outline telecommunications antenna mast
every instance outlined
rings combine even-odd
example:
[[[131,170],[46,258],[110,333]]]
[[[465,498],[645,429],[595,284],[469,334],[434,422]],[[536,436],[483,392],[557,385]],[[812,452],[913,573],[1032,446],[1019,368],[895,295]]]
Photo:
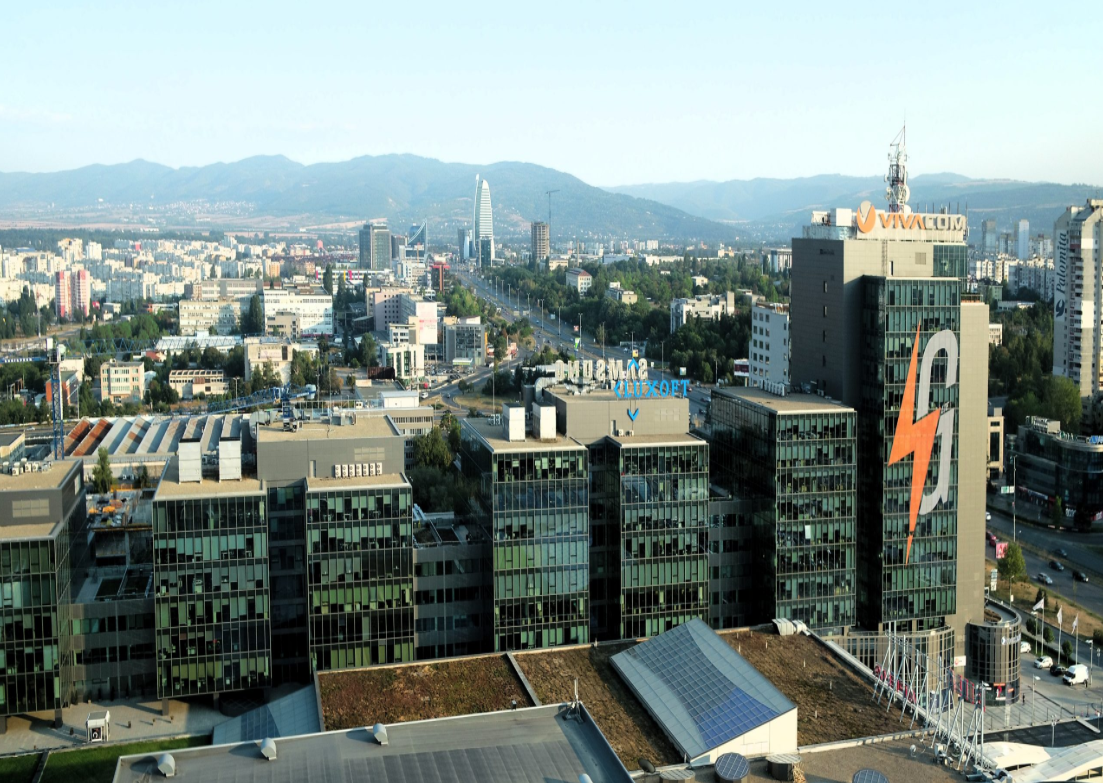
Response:
[[[889,164],[889,171],[884,180],[889,184],[886,190],[886,199],[888,203],[888,213],[908,213],[912,211],[907,204],[910,195],[910,191],[907,182],[906,124],[890,144],[891,151],[888,156]]]

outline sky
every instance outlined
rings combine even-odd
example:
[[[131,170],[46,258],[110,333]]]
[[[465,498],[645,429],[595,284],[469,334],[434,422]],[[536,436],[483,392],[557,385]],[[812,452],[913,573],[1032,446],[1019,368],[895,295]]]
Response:
[[[1103,59],[1103,3],[1073,5],[1009,2],[838,3],[656,2],[342,2],[54,2],[0,3],[0,171],[55,171],[140,158],[172,166],[194,166],[278,153],[305,164],[392,153],[409,153],[456,162],[526,161],[566,171],[593,185],[883,172],[889,143],[907,119],[910,174],[953,172],[973,177],[1103,184],[1103,101],[1091,98]]]

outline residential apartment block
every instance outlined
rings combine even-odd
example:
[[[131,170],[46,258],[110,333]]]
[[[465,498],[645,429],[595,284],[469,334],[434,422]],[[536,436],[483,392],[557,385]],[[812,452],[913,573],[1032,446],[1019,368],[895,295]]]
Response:
[[[692,298],[685,298],[673,299],[670,304],[670,328],[672,333],[695,317],[707,320],[717,320],[723,315],[735,315],[736,297],[734,292],[728,292],[721,295],[699,295]]]
[[[139,361],[124,362],[112,359],[100,365],[100,400],[110,400],[117,404],[129,402],[141,403],[144,398],[146,388],[144,363]]]

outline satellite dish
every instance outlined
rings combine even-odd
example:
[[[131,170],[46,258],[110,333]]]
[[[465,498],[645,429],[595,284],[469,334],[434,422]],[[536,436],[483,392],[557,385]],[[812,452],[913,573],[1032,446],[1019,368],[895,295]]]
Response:
[[[276,745],[273,738],[265,738],[261,743],[260,748],[262,756],[270,761],[277,759],[277,754]]]
[[[638,761],[641,770],[649,774],[654,774],[656,771],[656,769],[652,763],[646,758],[640,757]]]

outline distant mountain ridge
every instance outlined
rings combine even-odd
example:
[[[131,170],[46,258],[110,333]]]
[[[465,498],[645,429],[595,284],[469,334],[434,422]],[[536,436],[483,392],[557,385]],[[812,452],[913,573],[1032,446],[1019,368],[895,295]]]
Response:
[[[398,230],[428,218],[432,229],[450,231],[450,236],[437,238],[451,243],[458,225],[471,225],[475,174],[480,174],[490,182],[496,236],[525,236],[531,220],[546,220],[548,212],[547,190],[556,190],[552,201],[553,237],[617,236],[729,241],[736,235],[733,228],[666,205],[593,187],[570,175],[538,165],[516,162],[500,162],[483,166],[439,161],[414,155],[360,156],[347,161],[304,165],[282,156],[257,156],[234,162],[176,169],[142,160],[112,165],[95,165],[57,173],[0,173],[0,215],[43,204],[71,210],[95,206],[101,198],[106,205],[165,204],[194,200],[251,202],[256,215],[350,221],[386,217]]]
[[[836,206],[856,206],[865,198],[878,205],[884,204],[885,184],[882,177],[861,177],[830,174],[802,178],[658,183],[606,188],[612,192],[654,200],[699,216],[718,221],[758,222],[804,222],[808,211]],[[1051,231],[1054,220],[1068,205],[1081,204],[1089,197],[1103,197],[1103,186],[972,179],[953,172],[912,176],[909,181],[912,208],[921,209],[924,204],[969,207],[971,225],[978,228],[981,220],[995,218],[1000,230],[1010,230],[1013,221],[1024,218],[1030,221],[1032,233]]]

